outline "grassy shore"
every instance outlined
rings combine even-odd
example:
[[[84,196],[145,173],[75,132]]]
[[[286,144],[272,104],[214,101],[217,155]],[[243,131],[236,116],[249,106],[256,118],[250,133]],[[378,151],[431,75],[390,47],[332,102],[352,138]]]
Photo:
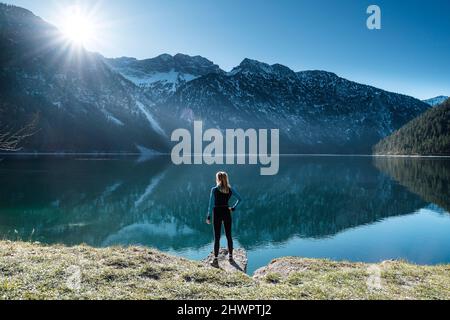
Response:
[[[3,241],[0,245],[0,299],[251,299],[450,299],[450,265],[434,266],[420,266],[394,261],[375,265],[294,258],[277,259],[252,277],[242,273],[229,273],[207,266],[202,263],[167,255],[158,251],[139,247],[95,249],[87,246],[67,247]]]

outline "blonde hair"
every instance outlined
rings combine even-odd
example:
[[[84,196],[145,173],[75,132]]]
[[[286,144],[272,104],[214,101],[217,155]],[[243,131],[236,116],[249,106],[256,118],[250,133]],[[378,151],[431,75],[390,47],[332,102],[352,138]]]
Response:
[[[225,172],[219,172],[216,174],[216,178],[217,186],[222,193],[226,193],[226,194],[230,193],[231,189],[231,186],[229,182],[228,174]]]

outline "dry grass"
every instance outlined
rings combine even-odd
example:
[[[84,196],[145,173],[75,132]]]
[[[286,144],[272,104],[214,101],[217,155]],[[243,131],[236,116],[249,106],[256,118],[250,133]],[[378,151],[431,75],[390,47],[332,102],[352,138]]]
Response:
[[[155,250],[136,247],[95,249],[85,246],[70,247],[58,246],[44,246],[37,244],[2,241],[0,245],[0,299],[7,299],[196,299],[399,299],[450,299],[450,265],[427,267],[417,266],[401,262],[388,262],[375,266],[375,270],[379,270],[379,285],[375,286],[368,282],[372,272],[368,265],[364,264],[293,258],[277,259],[263,271],[253,278],[241,273],[228,273],[206,266],[201,263],[167,255]]]

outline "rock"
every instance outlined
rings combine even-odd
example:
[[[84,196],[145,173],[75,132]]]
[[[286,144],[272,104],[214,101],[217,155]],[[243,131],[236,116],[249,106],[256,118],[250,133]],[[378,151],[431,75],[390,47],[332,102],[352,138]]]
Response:
[[[273,260],[270,264],[255,271],[253,277],[256,280],[262,280],[269,274],[276,274],[283,279],[287,278],[293,273],[305,272],[314,264],[319,263],[312,260],[297,258],[291,258],[281,258]]]
[[[233,255],[234,261],[230,262],[228,256],[228,249],[220,249],[217,264],[214,264],[214,255],[212,252],[203,262],[207,265],[222,269],[227,272],[241,272],[246,273],[247,271],[248,261],[247,254],[246,250],[240,248],[234,250]]]

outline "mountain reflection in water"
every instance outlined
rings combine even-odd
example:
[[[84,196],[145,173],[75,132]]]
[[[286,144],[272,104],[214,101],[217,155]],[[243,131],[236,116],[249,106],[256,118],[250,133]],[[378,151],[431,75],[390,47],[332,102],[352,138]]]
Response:
[[[259,168],[250,166],[174,166],[166,156],[141,160],[132,158],[84,159],[61,157],[37,157],[33,158],[6,158],[0,165],[1,192],[0,197],[0,237],[14,240],[18,239],[72,245],[84,243],[99,247],[113,245],[145,245],[176,253],[207,252],[212,240],[211,226],[204,224],[210,189],[213,185],[216,170],[228,170],[233,184],[245,200],[234,216],[234,236],[237,242],[251,252],[266,247],[285,246],[297,238],[314,241],[328,241],[337,235],[359,227],[371,225],[391,217],[403,217],[434,205],[449,220],[450,199],[448,189],[450,174],[450,161],[445,159],[413,159],[357,157],[281,157],[280,173],[276,176],[259,176]]]

